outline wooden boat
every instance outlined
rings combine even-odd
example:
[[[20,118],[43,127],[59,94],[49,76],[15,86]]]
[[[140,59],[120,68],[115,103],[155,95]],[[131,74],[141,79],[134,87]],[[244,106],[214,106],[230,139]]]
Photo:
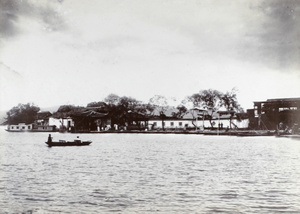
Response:
[[[260,133],[262,134],[258,133],[237,133],[236,136],[241,137],[256,137],[269,136],[273,136],[276,134],[268,133]]]
[[[287,134],[283,135],[278,135],[277,137],[289,138],[293,139],[300,140],[300,135],[298,134]]]
[[[91,141],[81,141],[79,138],[79,136],[77,136],[77,139],[73,141],[58,140],[60,141],[56,142],[58,141],[52,141],[52,137],[51,134],[49,134],[48,139],[49,140],[45,142],[49,147],[56,146],[84,146],[89,145],[93,142]]]
[[[294,135],[290,136],[290,138],[298,140],[300,140],[300,135]]]
[[[59,140],[58,142],[53,141],[49,141],[45,142],[49,147],[56,146],[86,146],[91,144],[93,142],[91,141],[85,141],[77,140],[71,141]]]
[[[236,136],[243,137],[252,137],[259,136],[257,137],[262,136],[274,136],[275,134],[275,132],[273,131],[251,131],[249,132],[238,132],[237,131]]]
[[[49,147],[56,146],[87,146],[91,144],[93,142],[91,141],[84,141],[78,140],[70,141],[60,140],[57,142],[58,141],[54,142],[56,141],[48,142],[50,141],[45,142]]]

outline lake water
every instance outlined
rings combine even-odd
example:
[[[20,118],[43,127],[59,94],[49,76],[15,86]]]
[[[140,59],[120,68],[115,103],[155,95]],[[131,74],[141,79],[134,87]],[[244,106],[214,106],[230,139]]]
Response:
[[[300,213],[300,141],[273,137],[239,137],[221,136],[141,134],[80,134],[80,138],[94,141],[90,146],[82,147],[56,147],[48,148],[45,142],[49,133],[7,133],[2,126],[0,133],[0,213],[231,213]],[[67,134],[53,133],[54,140],[75,140],[76,134]]]

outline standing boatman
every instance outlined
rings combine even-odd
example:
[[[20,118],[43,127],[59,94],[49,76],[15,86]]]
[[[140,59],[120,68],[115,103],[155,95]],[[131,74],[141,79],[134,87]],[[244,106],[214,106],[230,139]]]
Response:
[[[50,133],[48,137],[48,142],[52,143],[50,142],[52,142],[52,138]]]

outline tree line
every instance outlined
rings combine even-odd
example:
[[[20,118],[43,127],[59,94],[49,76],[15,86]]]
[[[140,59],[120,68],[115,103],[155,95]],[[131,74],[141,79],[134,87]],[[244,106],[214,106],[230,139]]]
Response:
[[[70,116],[87,108],[92,109],[96,112],[103,113],[107,113],[111,119],[112,124],[125,125],[128,119],[128,114],[147,115],[148,117],[157,116],[163,120],[166,118],[166,113],[170,108],[168,100],[165,96],[160,95],[156,95],[151,98],[148,103],[143,102],[131,97],[123,96],[119,96],[115,94],[110,94],[102,101],[89,102],[86,107],[71,105],[61,105],[57,111],[53,113],[53,116],[59,118]],[[187,111],[189,106],[201,108],[207,110],[210,123],[213,114],[222,108],[225,110],[232,112],[242,112],[243,110],[237,101],[236,89],[223,93],[217,90],[211,89],[203,90],[186,97],[177,107],[173,107],[172,117],[177,118],[182,118]],[[26,104],[19,104],[8,111],[6,119],[8,124],[13,124],[24,123],[29,124],[34,122],[40,109],[39,107],[33,104],[28,103]]]

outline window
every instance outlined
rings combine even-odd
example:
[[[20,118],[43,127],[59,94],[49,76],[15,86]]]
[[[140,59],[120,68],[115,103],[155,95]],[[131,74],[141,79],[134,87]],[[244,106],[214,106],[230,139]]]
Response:
[[[23,126],[22,129],[25,129],[25,126]]]
[[[14,129],[14,126],[12,126],[11,129]]]
[[[173,126],[174,126],[174,122],[170,122],[170,125]]]
[[[182,126],[182,122],[179,122],[179,126]]]
[[[157,124],[157,122],[154,122],[153,125],[156,126]]]
[[[18,129],[19,129],[19,126],[15,127]]]
[[[28,126],[28,130],[29,129],[32,127]]]

